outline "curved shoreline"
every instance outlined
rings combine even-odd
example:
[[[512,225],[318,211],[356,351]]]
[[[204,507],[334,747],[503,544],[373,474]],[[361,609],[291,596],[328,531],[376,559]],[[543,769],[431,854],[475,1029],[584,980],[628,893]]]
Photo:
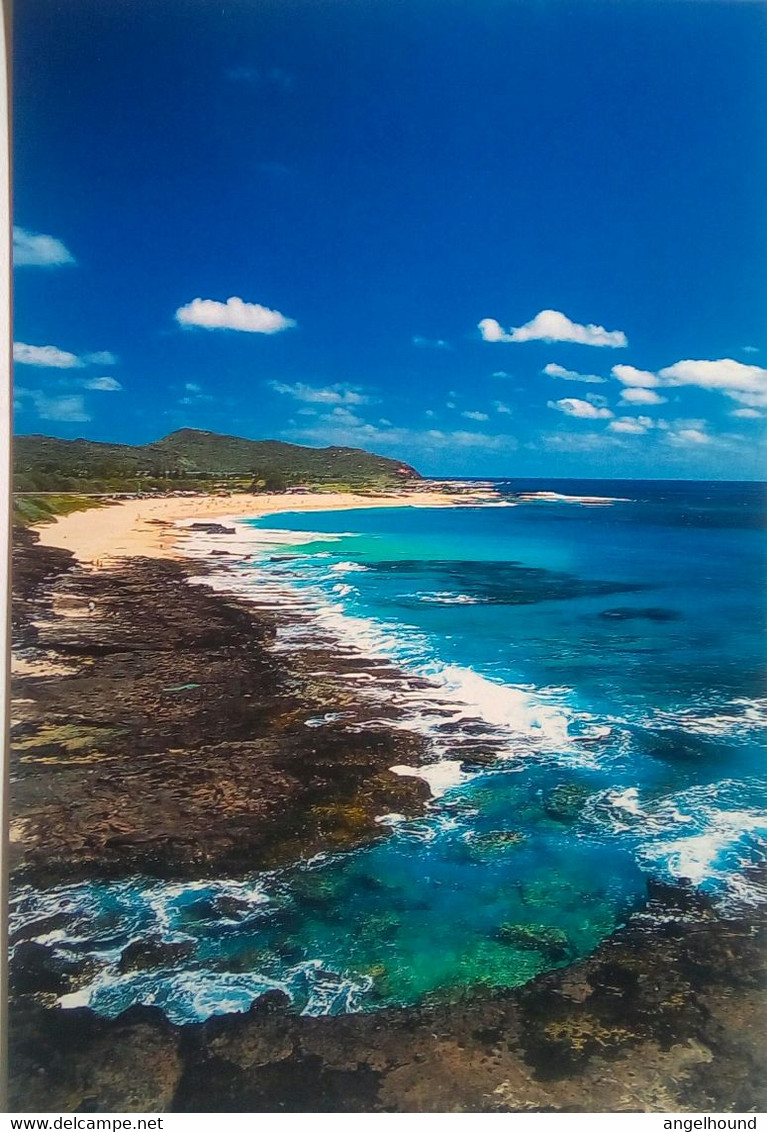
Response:
[[[73,512],[39,528],[40,544],[70,551],[82,565],[104,563],[132,557],[174,558],[179,556],[175,547],[182,529],[175,526],[182,521],[206,521],[234,515],[244,518],[254,518],[276,513],[390,507],[449,507],[475,505],[493,501],[497,497],[490,491],[470,491],[454,494],[438,491],[420,491],[368,493],[314,492],[304,494],[276,493],[171,497],[135,499],[112,503],[96,509]]]

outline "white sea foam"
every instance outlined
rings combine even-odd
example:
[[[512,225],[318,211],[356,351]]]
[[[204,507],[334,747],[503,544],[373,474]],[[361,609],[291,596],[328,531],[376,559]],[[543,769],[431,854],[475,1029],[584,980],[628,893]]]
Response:
[[[406,777],[417,777],[425,781],[428,785],[433,797],[440,797],[449,790],[462,784],[469,776],[461,770],[461,760],[444,760],[439,762],[416,767],[404,765],[398,765],[388,768],[395,774]]]
[[[398,710],[394,718],[368,720],[368,724],[414,730],[428,738],[433,762],[458,761],[457,755],[480,742],[493,747],[501,758],[512,759],[538,751],[566,761],[593,766],[595,755],[587,749],[589,742],[602,742],[609,734],[583,713],[576,713],[570,705],[570,689],[543,689],[501,682],[461,666],[445,664],[434,658],[431,640],[415,628],[353,615],[342,604],[352,591],[331,588],[331,595],[311,581],[317,555],[311,555],[282,571],[270,561],[268,569],[231,569],[231,559],[219,570],[201,577],[198,581],[214,588],[239,593],[259,605],[290,608],[291,621],[280,625],[273,649],[283,652],[314,645],[319,637],[333,643],[339,654],[362,659],[389,660],[401,673],[353,671],[345,675],[357,685],[360,698],[390,704]],[[256,541],[289,543],[296,533],[245,527],[251,553]],[[440,592],[428,596],[446,604],[469,604],[476,600],[462,593]],[[344,561],[329,567],[328,577],[360,564]],[[298,538],[312,541],[325,535],[301,533]]]
[[[436,592],[419,593],[416,595],[419,601],[425,604],[448,605],[474,605],[483,603],[483,599],[461,593],[455,593],[447,591],[434,591]]]
[[[519,502],[549,502],[556,503],[561,502],[574,504],[599,506],[622,502],[630,502],[629,499],[618,497],[608,497],[560,494],[555,492],[539,491],[540,492],[520,493],[516,497]]]
[[[765,899],[764,890],[748,874],[749,867],[767,857],[767,815],[754,809],[730,808],[729,803],[752,792],[757,784],[724,780],[716,783],[692,787],[673,795],[642,800],[636,788],[603,791],[589,800],[583,815],[615,836],[633,843],[639,863],[653,872],[664,872],[673,880],[683,880],[712,890],[723,903],[758,903]]]
[[[369,569],[363,564],[351,561],[341,561],[329,567],[329,570],[334,573],[364,572]]]
[[[745,735],[751,732],[767,728],[767,698],[748,699],[738,698],[723,704],[719,710],[713,713],[694,708],[685,708],[674,711],[657,711],[646,721],[645,726],[658,730],[674,730],[681,729],[689,733],[715,737]]]

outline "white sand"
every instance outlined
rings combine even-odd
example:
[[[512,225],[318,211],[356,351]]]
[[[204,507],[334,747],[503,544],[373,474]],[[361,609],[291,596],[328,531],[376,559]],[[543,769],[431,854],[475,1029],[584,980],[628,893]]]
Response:
[[[220,517],[256,517],[270,513],[381,507],[439,507],[478,504],[494,498],[491,493],[476,493],[458,496],[426,491],[406,495],[394,492],[372,496],[349,493],[314,493],[294,495],[276,494],[146,498],[121,501],[106,506],[72,513],[38,528],[41,544],[68,549],[83,564],[97,565],[127,557],[178,557],[177,545],[187,535],[175,523],[185,520],[213,521]]]

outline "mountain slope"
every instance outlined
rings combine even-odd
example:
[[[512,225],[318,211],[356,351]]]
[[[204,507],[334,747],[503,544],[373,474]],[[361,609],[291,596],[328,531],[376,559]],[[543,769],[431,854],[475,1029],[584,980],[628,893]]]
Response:
[[[39,435],[17,436],[14,442],[15,490],[30,491],[63,490],[103,490],[135,489],[137,479],[158,481],[151,486],[175,485],[179,482],[236,478],[268,484],[347,484],[351,486],[388,486],[421,479],[415,469],[394,460],[354,448],[332,447],[317,449],[272,440],[258,441],[193,429],[181,429],[149,445],[130,445],[83,440],[67,440]]]

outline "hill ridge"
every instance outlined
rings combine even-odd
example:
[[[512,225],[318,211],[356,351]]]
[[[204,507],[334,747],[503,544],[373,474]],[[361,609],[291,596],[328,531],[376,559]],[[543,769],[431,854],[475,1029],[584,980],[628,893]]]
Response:
[[[38,434],[19,435],[14,438],[14,487],[16,491],[73,491],[124,490],[127,481],[143,480],[148,490],[181,486],[181,481],[195,487],[212,480],[238,480],[235,486],[278,490],[282,487],[316,484],[385,487],[421,480],[420,474],[408,464],[355,447],[334,445],[318,448],[273,439],[257,440],[203,429],[181,428],[151,442],[137,445],[77,438],[71,440]]]

